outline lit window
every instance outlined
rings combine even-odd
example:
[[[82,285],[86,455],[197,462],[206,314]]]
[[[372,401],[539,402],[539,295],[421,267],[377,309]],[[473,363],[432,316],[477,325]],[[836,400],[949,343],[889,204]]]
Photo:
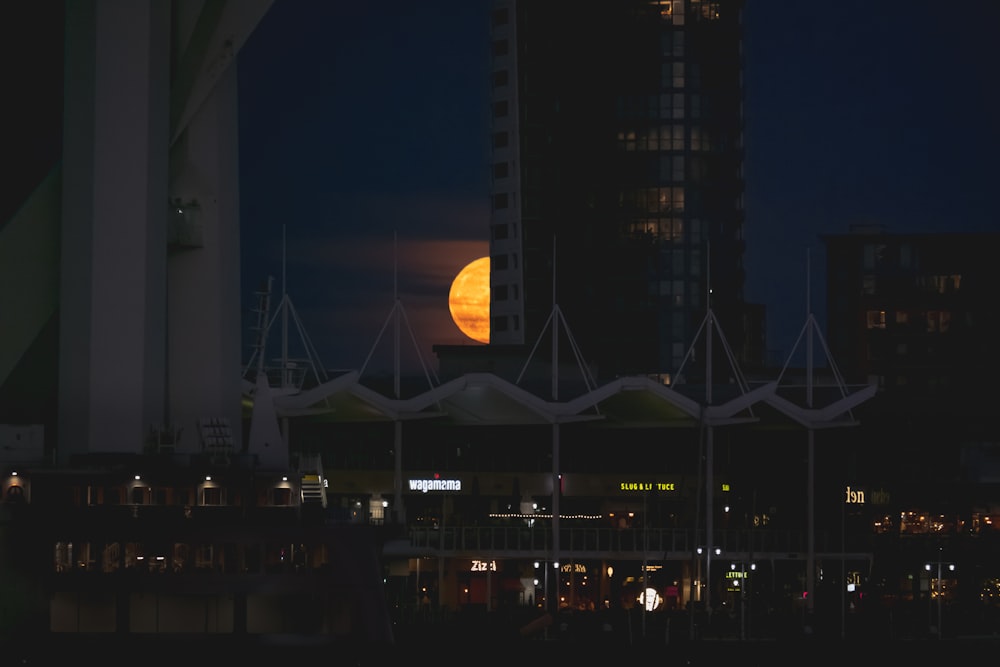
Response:
[[[867,329],[885,329],[886,325],[885,311],[881,310],[869,310],[867,313]]]
[[[720,18],[719,3],[717,2],[704,2],[701,6],[702,18],[709,20],[716,20]]]

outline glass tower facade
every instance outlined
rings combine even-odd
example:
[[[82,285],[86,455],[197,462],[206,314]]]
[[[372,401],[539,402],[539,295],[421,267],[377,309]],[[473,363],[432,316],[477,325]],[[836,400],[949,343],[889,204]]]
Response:
[[[744,342],[743,269],[743,188],[741,0],[720,2],[625,0],[604,1],[586,6],[559,0],[528,2],[494,0],[492,16],[492,93],[491,344],[532,346],[542,337],[558,308],[581,353],[600,379],[639,374],[669,376],[677,369],[703,324],[708,303],[738,357]]]

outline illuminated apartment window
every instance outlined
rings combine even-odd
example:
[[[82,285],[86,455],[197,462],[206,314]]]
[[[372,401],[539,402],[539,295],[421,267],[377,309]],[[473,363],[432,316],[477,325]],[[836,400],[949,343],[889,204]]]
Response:
[[[75,561],[75,567],[80,570],[92,571],[97,569],[97,561],[96,559],[98,551],[96,544],[88,542],[84,542],[78,545]]]
[[[716,20],[720,18],[720,10],[718,2],[703,2],[701,5],[701,14],[704,19],[709,20]]]
[[[382,498],[378,497],[369,499],[369,522],[373,524],[383,524],[385,517],[385,507]]]
[[[869,310],[867,313],[867,329],[885,329],[886,323],[885,311],[881,310]]]
[[[668,19],[672,18],[673,10],[673,4],[672,0],[659,0],[657,4],[659,5],[659,9],[661,18]]]

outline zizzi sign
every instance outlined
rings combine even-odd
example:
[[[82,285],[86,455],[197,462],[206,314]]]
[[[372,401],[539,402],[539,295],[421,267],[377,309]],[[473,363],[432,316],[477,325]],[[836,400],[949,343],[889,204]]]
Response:
[[[471,562],[470,571],[477,572],[495,572],[497,569],[497,565],[495,560],[488,560],[473,559]]]
[[[426,493],[430,491],[461,491],[461,480],[455,479],[408,479],[409,490]]]
[[[640,492],[647,491],[651,491],[672,492],[677,490],[674,482],[620,482],[620,490],[628,492],[636,491]]]

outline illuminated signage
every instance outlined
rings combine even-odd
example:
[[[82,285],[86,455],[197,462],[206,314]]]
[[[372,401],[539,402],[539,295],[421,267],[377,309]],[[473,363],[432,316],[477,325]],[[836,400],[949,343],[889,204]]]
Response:
[[[566,573],[575,573],[586,574],[587,570],[586,565],[579,563],[569,563],[561,566],[560,571]]]
[[[637,491],[641,492],[648,491],[673,492],[677,490],[674,482],[620,482],[620,491]]]
[[[495,572],[497,569],[496,560],[488,560],[472,559],[471,564],[470,571],[477,572]]]
[[[408,483],[410,491],[419,491],[425,493],[432,491],[461,491],[461,480],[455,479],[409,479]]]
[[[646,588],[639,596],[638,600],[640,605],[644,606],[646,611],[652,611],[656,609],[660,606],[662,599],[658,592],[653,588]]]
[[[730,492],[731,488],[729,484],[727,483],[722,483],[720,489],[721,487],[721,491],[726,492]]]
[[[869,493],[869,498],[868,499],[871,504],[880,505],[888,505],[890,502],[890,493],[884,489],[878,489]]]
[[[747,584],[741,584],[741,582],[746,582],[749,578],[749,572],[741,570],[730,570],[725,573],[725,578],[727,581],[727,585],[726,590],[730,592],[738,592]]]
[[[857,504],[861,505],[865,504],[865,495],[863,490],[852,489],[850,486],[846,486],[845,504]]]

